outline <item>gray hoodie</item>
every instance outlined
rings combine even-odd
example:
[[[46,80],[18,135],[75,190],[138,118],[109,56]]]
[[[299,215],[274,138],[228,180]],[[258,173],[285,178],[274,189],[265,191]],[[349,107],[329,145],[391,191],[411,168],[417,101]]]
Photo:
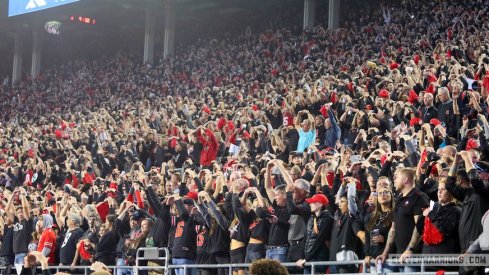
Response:
[[[487,211],[482,218],[481,222],[483,227],[483,231],[480,235],[470,246],[467,251],[467,252],[472,254],[475,253],[488,252],[489,250],[489,211]]]
[[[52,228],[53,225],[53,223],[54,225],[52,216],[47,214],[43,214],[42,216],[43,218],[43,222],[42,226],[43,230],[45,230],[49,228]]]

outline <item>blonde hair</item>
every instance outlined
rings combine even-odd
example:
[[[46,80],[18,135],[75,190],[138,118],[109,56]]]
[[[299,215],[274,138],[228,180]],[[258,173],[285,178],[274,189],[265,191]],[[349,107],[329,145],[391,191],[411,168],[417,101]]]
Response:
[[[410,183],[415,184],[416,172],[413,168],[402,168],[398,170],[397,169],[397,173],[399,173],[406,177]]]

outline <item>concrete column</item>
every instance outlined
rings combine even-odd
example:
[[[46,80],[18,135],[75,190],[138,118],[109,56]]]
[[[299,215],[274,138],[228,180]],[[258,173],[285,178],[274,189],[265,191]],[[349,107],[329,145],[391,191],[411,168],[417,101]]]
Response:
[[[317,0],[304,0],[304,12],[303,25],[303,29],[313,28],[314,27],[315,17],[315,1]]]
[[[39,29],[35,29],[34,31],[33,29],[33,39],[32,54],[31,75],[33,79],[39,76],[41,68],[42,46],[42,34],[40,30]]]
[[[23,49],[23,37],[20,32],[19,29],[15,35],[14,48],[13,68],[12,77],[12,84],[20,80],[21,80],[22,75],[22,71]]]
[[[144,63],[146,63],[153,64],[154,50],[155,25],[155,16],[151,8],[147,7],[146,10],[146,19],[145,30],[144,51]]]
[[[165,6],[165,23],[164,44],[164,56],[165,58],[170,55],[174,55],[175,23],[175,8],[173,4],[168,2]]]
[[[339,28],[340,10],[340,0],[329,0],[328,22],[328,29],[334,29]]]

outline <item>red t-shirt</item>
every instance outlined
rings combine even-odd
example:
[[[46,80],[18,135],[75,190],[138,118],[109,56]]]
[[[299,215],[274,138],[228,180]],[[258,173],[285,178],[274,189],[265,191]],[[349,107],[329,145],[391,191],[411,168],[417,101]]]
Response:
[[[55,256],[56,240],[56,236],[54,232],[51,228],[47,228],[42,234],[40,238],[39,243],[37,250],[38,252],[42,252],[43,248],[47,248],[51,249],[48,260],[49,265],[50,264],[54,264],[55,262]]]

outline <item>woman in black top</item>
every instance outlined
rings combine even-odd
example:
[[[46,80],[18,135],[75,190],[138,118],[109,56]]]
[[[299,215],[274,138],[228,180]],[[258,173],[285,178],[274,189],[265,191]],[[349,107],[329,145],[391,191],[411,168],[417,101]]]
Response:
[[[377,196],[377,200],[374,211],[367,213],[363,221],[365,233],[365,246],[364,244],[365,261],[368,266],[372,259],[374,259],[384,251],[386,240],[387,242],[388,233],[391,227],[393,219],[392,209],[394,208],[393,192],[388,188],[382,187],[378,189]]]
[[[106,217],[105,228],[106,232],[100,239],[96,247],[95,261],[99,261],[103,263],[108,266],[114,266],[116,263],[116,251],[118,240],[118,236],[114,229],[114,223],[116,216],[111,214]]]
[[[269,227],[269,223],[267,218],[272,217],[266,208],[265,201],[256,187],[251,187],[246,189],[242,197],[242,203],[248,215],[251,220],[251,224],[249,225],[250,239],[247,248],[245,262],[250,263],[257,259],[265,258],[266,254],[266,245],[268,241]],[[254,194],[255,200],[251,204],[248,198],[250,194]]]
[[[445,181],[440,181],[438,184],[438,202],[434,204],[432,209],[428,208],[423,211],[424,218],[420,219],[417,225],[418,231],[422,234],[423,246],[422,254],[459,254],[461,250],[459,244],[458,229],[461,213],[461,208],[456,202],[452,195],[448,192],[445,186]],[[440,268],[435,267],[431,270],[435,271],[439,269],[447,270],[446,267]],[[458,268],[452,269],[457,270]]]
[[[219,209],[206,191],[201,191],[199,194],[199,211],[203,215],[206,225],[206,230],[207,236],[204,235],[204,240],[205,244],[202,246],[202,250],[206,248],[210,255],[209,259],[213,261],[208,264],[226,264],[230,262],[230,257],[229,253],[230,247],[229,226],[229,222],[222,214],[222,210]],[[228,270],[226,269],[218,269],[218,274],[221,275],[227,274]],[[212,273],[216,274],[214,269]],[[197,244],[199,246],[199,239]]]
[[[251,218],[244,209],[239,196],[239,191],[242,186],[244,186],[244,182],[240,180],[236,180],[233,185],[233,192],[228,194],[226,198],[227,203],[231,203],[234,215],[233,220],[230,225],[230,232],[231,238],[230,253],[231,263],[244,263],[245,261],[247,244],[249,240],[249,227],[252,222]],[[234,275],[239,274],[244,274],[244,271],[241,267],[232,272]]]

